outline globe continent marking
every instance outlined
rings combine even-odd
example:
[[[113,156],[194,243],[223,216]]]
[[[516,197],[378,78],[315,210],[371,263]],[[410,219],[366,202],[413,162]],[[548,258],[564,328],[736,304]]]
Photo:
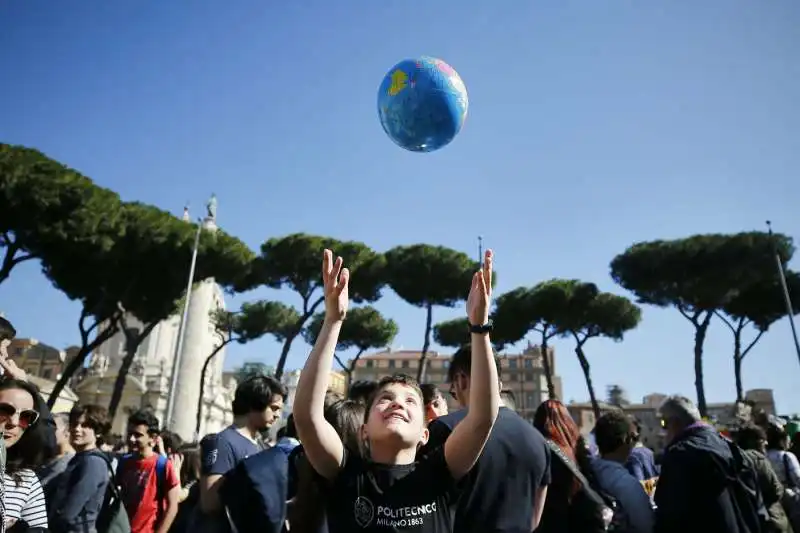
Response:
[[[378,92],[378,112],[382,127],[393,142],[407,150],[415,152],[432,152],[449,144],[462,129],[468,110],[468,98],[465,85],[454,69],[443,61],[428,56],[415,60],[401,61],[386,74]]]

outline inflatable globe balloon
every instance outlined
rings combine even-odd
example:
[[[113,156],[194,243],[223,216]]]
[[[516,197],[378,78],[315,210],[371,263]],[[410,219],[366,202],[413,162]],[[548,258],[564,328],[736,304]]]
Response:
[[[468,98],[465,85],[454,69],[443,61],[430,57],[400,61],[385,76],[378,91],[378,111],[382,127],[391,140],[402,148],[414,152],[432,152],[449,144],[462,129],[468,111]]]

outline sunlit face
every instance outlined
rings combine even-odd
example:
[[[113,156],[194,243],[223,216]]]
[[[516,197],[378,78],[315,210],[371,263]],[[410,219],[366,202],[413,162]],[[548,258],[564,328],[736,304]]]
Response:
[[[37,422],[38,418],[38,413],[34,408],[34,398],[26,391],[22,389],[8,389],[4,390],[0,390],[0,423],[3,427],[5,444],[8,449],[19,441],[26,429]]]
[[[427,442],[428,434],[421,394],[411,386],[398,383],[385,385],[377,394],[370,409],[368,420],[365,426],[366,436],[371,444],[375,442],[387,442],[396,443],[401,448],[413,446]]]
[[[435,420],[437,418],[448,414],[448,407],[447,403],[441,394],[437,394],[430,403],[426,405],[426,415],[428,422]]]
[[[660,423],[661,423],[662,433],[665,439],[665,442],[671,442],[681,433],[682,429],[674,420],[669,420],[662,417]]]
[[[142,424],[138,425],[129,425],[127,429],[127,441],[130,453],[144,454],[149,453],[154,447],[157,436],[149,434],[149,429],[147,425]]]
[[[280,420],[282,411],[284,406],[284,401],[282,396],[274,394],[271,402],[264,411],[254,411],[249,414],[249,423],[259,431],[265,430],[271,427],[273,423]]]
[[[84,414],[70,427],[70,443],[76,451],[81,451],[93,449],[96,447],[97,436],[94,429],[88,425]]]
[[[70,443],[71,437],[71,433],[70,428],[63,417],[59,416],[54,418],[56,426],[56,441],[59,446],[64,446]]]

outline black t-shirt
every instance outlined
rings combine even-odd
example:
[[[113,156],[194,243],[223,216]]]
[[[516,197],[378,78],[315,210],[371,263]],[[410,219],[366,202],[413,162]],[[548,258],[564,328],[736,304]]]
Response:
[[[446,464],[442,447],[410,465],[384,465],[370,462],[355,454],[345,452],[344,464],[337,477],[327,487],[327,507],[328,525],[330,533],[353,533],[358,532],[373,533],[448,533],[452,531],[451,512],[450,508],[458,496],[458,486]]]
[[[482,454],[476,465],[467,477],[466,491],[459,501],[455,514],[454,531],[461,533],[530,533],[533,517],[533,501],[537,489],[550,483],[550,454],[544,438],[538,430],[512,410],[502,407]],[[455,427],[466,415],[466,410],[460,410],[439,418],[429,425],[430,438],[427,445],[420,451],[420,455],[428,454],[429,450],[442,446]]]

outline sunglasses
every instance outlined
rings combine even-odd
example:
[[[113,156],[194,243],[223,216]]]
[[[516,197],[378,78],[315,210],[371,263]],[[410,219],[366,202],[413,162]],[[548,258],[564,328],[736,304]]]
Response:
[[[6,403],[0,402],[0,425],[8,423],[16,415],[18,415],[18,425],[23,429],[27,429],[36,423],[39,418],[39,414],[37,411],[30,409],[17,410],[16,406]]]

